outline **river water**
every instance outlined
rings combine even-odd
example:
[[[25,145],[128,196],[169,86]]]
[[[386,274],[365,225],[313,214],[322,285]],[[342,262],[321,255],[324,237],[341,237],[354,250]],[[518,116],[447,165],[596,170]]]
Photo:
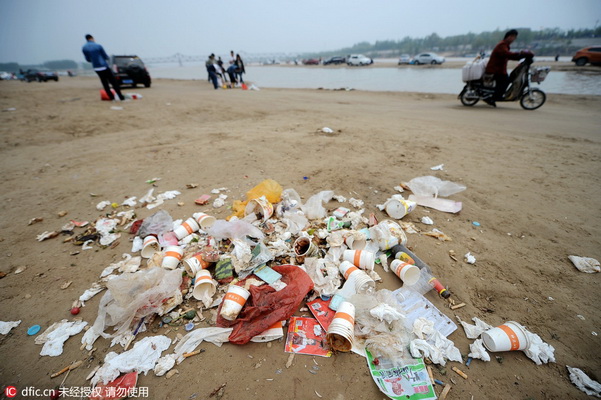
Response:
[[[248,65],[246,69],[245,80],[253,83],[260,88],[290,88],[313,89],[319,88],[330,89],[350,88],[358,90],[375,91],[441,93],[458,94],[464,85],[461,79],[461,69],[438,67],[434,68],[410,67],[391,67],[373,68],[367,67],[335,68],[272,66]],[[547,93],[601,95],[601,74],[587,71],[555,71],[551,70],[545,81],[540,84],[541,89]],[[203,62],[195,65],[189,64],[181,67],[173,65],[160,65],[148,66],[152,78],[184,79],[182,80],[207,79],[207,75]],[[534,87],[540,86],[534,83]]]

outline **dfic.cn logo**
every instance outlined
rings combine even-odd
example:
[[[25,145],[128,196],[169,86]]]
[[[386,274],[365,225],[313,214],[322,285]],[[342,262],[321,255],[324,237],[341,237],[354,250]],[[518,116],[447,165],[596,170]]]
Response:
[[[5,395],[10,398],[16,397],[17,393],[17,388],[13,386],[7,386],[5,389]]]

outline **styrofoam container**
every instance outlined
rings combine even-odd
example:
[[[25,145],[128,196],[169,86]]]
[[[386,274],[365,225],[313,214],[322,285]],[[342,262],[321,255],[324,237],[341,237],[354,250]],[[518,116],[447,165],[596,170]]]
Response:
[[[150,236],[145,237],[143,241],[143,247],[141,251],[141,256],[144,258],[151,258],[155,253],[160,251],[160,245],[157,238],[152,235],[148,235]]]
[[[373,270],[375,261],[375,254],[371,252],[364,250],[345,250],[343,253],[343,260],[348,261],[352,263],[359,268],[364,269]]]
[[[230,284],[227,292],[223,299],[220,314],[224,319],[231,321],[235,320],[243,307],[247,300],[250,295],[250,292],[244,288],[238,285]]]
[[[175,269],[178,265],[182,258],[183,254],[183,249],[179,246],[167,246],[164,251],[164,256],[162,262],[162,267],[168,269]]]
[[[412,264],[407,263],[397,259],[392,261],[390,268],[394,272],[403,282],[403,283],[410,286],[415,284],[419,281],[421,270],[416,266]]]
[[[512,321],[509,321],[504,324],[482,333],[483,344],[489,351],[494,352],[525,350],[530,346],[530,341],[523,327],[516,322]]]

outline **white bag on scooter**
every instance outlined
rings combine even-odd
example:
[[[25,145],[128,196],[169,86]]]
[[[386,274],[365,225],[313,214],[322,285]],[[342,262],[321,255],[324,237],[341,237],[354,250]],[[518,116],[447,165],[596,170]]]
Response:
[[[462,76],[463,82],[466,82],[474,80],[478,80],[482,78],[484,74],[486,66],[488,62],[488,59],[482,59],[469,62],[462,68]]]

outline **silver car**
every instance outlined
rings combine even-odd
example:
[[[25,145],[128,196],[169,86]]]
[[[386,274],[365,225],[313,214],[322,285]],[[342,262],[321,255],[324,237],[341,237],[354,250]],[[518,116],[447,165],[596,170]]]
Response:
[[[421,53],[415,57],[415,64],[419,65],[420,64],[441,64],[445,62],[445,58],[435,53]]]

